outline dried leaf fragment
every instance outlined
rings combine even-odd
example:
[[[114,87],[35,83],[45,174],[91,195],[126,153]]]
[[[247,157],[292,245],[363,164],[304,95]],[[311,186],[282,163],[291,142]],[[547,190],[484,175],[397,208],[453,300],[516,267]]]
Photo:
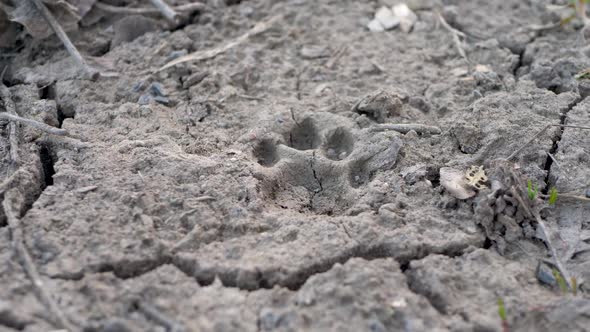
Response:
[[[459,199],[467,199],[472,197],[476,195],[476,193],[471,186],[468,185],[467,180],[463,171],[455,169],[448,167],[442,167],[439,172],[440,174],[440,182],[443,187],[453,196]]]
[[[488,179],[482,166],[471,166],[465,174],[465,176],[468,185],[478,190],[487,188],[486,184]]]

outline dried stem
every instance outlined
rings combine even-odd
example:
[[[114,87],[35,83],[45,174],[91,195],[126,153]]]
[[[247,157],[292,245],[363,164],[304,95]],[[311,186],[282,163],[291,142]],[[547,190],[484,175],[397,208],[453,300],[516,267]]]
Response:
[[[393,130],[402,133],[407,133],[411,131],[415,131],[418,133],[441,134],[442,130],[438,127],[419,124],[378,124],[371,128],[371,131],[380,131]]]
[[[38,298],[53,316],[54,321],[58,328],[62,328],[72,332],[77,330],[67,319],[55,301],[44,287],[43,283],[30,255],[25,247],[22,229],[17,211],[14,205],[22,201],[22,197],[17,188],[13,188],[5,193],[2,204],[6,217],[8,226],[10,230],[12,239],[12,243],[17,256],[26,274],[32,283]]]
[[[166,328],[166,331],[173,332],[181,332],[185,331],[182,325],[169,318],[164,314],[162,313],[156,308],[152,306],[141,301],[136,301],[135,304],[138,310],[144,314],[147,318],[152,320],[162,326]]]
[[[510,156],[507,157],[507,161],[512,159],[521,152],[524,148],[530,144],[536,139],[542,135],[547,129],[551,127],[572,128],[582,129],[586,130],[590,130],[590,127],[573,125],[553,124],[549,124],[543,128],[528,141],[524,144],[517,150],[513,152]]]
[[[254,35],[260,34],[268,29],[277,21],[282,17],[279,14],[278,16],[274,16],[267,20],[258,23],[250,30],[241,36],[219,47],[203,51],[199,51],[183,56],[171,61],[159,69],[158,71],[164,70],[179,64],[191,61],[200,61],[210,59],[215,57],[241,44]]]
[[[106,12],[119,14],[138,15],[157,15],[161,14],[161,10],[154,8],[139,8],[127,7],[113,6],[100,2],[95,3],[95,7]],[[198,2],[177,6],[172,7],[173,10],[177,12],[185,12],[189,13],[205,9],[206,5],[199,2]]]
[[[20,160],[18,150],[18,126],[13,122],[9,123],[9,127],[10,156],[14,166],[16,167],[20,164]],[[6,109],[7,113],[0,113],[9,116],[14,117],[18,117],[16,110],[16,106],[12,98],[12,95],[9,89],[0,81],[0,98],[3,100],[5,109]],[[3,70],[2,77],[4,74]]]
[[[45,132],[53,135],[64,136],[68,134],[67,130],[50,126],[44,123],[14,115],[13,114],[0,112],[0,119],[11,121],[12,123],[17,122],[24,124]]]
[[[534,218],[545,239],[545,242],[550,251],[554,261],[554,265],[558,268],[559,271],[566,281],[567,285],[571,288],[570,280],[570,276],[567,270],[561,261],[554,246],[553,245],[545,224],[538,211],[531,209],[522,197],[516,187],[512,186],[510,189],[510,191],[519,204],[524,210],[528,216]],[[513,180],[519,188],[522,188],[524,185],[518,176],[513,169],[510,169],[510,173]]]
[[[162,0],[150,0],[153,5],[159,10],[164,17],[172,23],[174,24],[178,24],[179,22],[179,14],[167,4]]]
[[[59,23],[53,15],[41,0],[28,0],[33,2],[36,7],[49,25],[61,41],[70,55],[76,62],[80,67],[86,75],[88,75],[91,79],[95,79],[99,77],[99,72],[89,67],[85,60],[71,41]]]
[[[461,38],[466,38],[466,34],[454,28],[448,24],[448,23],[441,14],[437,12],[437,14],[441,23],[446,30],[447,30],[452,34],[454,43],[459,53],[469,64],[470,62],[462,45]]]

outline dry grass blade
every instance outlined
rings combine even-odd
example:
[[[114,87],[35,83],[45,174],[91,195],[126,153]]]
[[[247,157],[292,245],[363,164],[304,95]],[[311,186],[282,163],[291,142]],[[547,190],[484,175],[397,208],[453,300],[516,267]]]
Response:
[[[53,15],[41,0],[27,0],[32,1],[35,6],[61,41],[68,52],[80,67],[86,75],[88,75],[91,79],[95,79],[100,75],[97,71],[88,66],[85,60],[71,41],[59,23]]]
[[[205,60],[213,58],[243,43],[252,36],[262,33],[268,29],[282,17],[278,15],[270,18],[270,19],[257,23],[254,27],[244,34],[222,46],[204,51],[198,51],[178,58],[168,63],[157,71],[161,71],[182,63]]]
[[[380,131],[393,130],[402,133],[407,133],[411,131],[415,131],[418,133],[441,134],[442,130],[438,127],[419,124],[378,124],[371,128],[371,131]]]
[[[469,64],[470,62],[462,45],[461,38],[466,38],[466,34],[454,28],[448,24],[448,23],[440,13],[437,13],[439,19],[444,28],[450,32],[452,34],[454,43],[459,53]]]
[[[67,131],[65,129],[57,128],[47,125],[47,124],[30,119],[25,118],[15,115],[8,113],[0,113],[0,119],[9,120],[7,121],[16,122],[30,126],[37,129],[53,135],[63,136],[67,135]]]
[[[18,117],[15,104],[12,98],[12,95],[9,89],[0,81],[0,99],[2,99],[7,113],[0,113],[4,115],[14,117]],[[16,123],[12,122],[10,124],[9,138],[10,146],[10,156],[14,166],[18,167],[20,160],[18,152],[18,136],[17,127]]]
[[[69,331],[77,331],[67,319],[55,301],[44,287],[43,283],[30,255],[25,247],[22,230],[19,217],[15,205],[20,205],[22,202],[22,197],[17,188],[13,188],[5,193],[2,204],[6,217],[8,226],[10,230],[12,239],[12,243],[17,256],[26,274],[32,282],[35,291],[39,299],[52,315],[57,327],[65,329]]]
[[[162,14],[160,10],[156,8],[138,8],[126,7],[114,6],[99,2],[95,3],[95,7],[106,12],[119,14],[142,15],[157,15]],[[206,8],[205,4],[198,2],[172,7],[173,10],[177,12],[184,12],[188,13],[197,11],[202,10]]]
[[[545,224],[543,220],[538,211],[531,209],[528,204],[521,196],[518,189],[514,186],[509,189],[514,198],[518,201],[519,205],[523,207],[528,216],[534,218],[537,223],[538,228],[540,229],[543,236],[546,244],[550,251],[553,258],[553,263],[558,269],[561,274],[566,280],[568,287],[571,287],[570,280],[570,275],[565,267],[560,260],[556,250],[553,245]],[[519,188],[523,188],[524,185],[517,174],[511,168],[510,173],[513,180]]]
[[[162,0],[150,0],[153,5],[158,9],[165,18],[174,24],[178,24],[179,20],[179,14],[167,4]]]

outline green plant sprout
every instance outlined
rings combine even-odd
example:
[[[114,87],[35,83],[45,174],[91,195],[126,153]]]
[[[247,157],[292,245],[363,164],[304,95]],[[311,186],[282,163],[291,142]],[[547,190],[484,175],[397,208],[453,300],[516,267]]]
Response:
[[[537,197],[538,193],[538,188],[535,184],[533,188],[533,182],[529,179],[527,182],[527,193],[530,200],[534,200]]]
[[[568,287],[564,279],[561,274],[557,269],[553,269],[552,272],[553,276],[554,276],[559,287],[564,295],[567,294],[568,290]]]
[[[497,303],[498,309],[498,313],[501,319],[503,332],[508,332],[509,330],[509,326],[508,324],[506,311],[503,299],[502,298],[498,298]]]
[[[556,203],[558,197],[558,193],[556,188],[554,187],[553,186],[550,190],[549,195],[549,199],[548,201],[549,205],[552,205]]]
[[[577,278],[574,276],[571,277],[572,292],[574,296],[577,296]]]

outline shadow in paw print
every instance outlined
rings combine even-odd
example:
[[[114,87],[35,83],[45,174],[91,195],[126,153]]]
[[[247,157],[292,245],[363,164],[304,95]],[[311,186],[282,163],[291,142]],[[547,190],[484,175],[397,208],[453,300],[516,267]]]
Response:
[[[326,114],[317,116],[325,127],[317,127],[313,118],[306,118],[296,124],[285,136],[286,145],[269,139],[260,141],[253,151],[254,157],[262,167],[259,174],[261,193],[280,207],[301,212],[311,212],[319,214],[334,215],[343,213],[354,204],[359,194],[355,188],[359,188],[371,181],[373,175],[379,170],[391,168],[395,162],[402,143],[397,134],[373,133],[366,131],[359,132],[346,128],[353,126],[348,119]]]
[[[311,118],[306,118],[300,123],[296,124],[286,138],[289,146],[295,149],[300,150],[305,150],[316,149],[321,143],[321,138],[318,132],[318,130],[314,122]]]
[[[279,158],[277,151],[276,145],[273,141],[269,139],[265,139],[258,144],[254,150],[254,155],[257,159],[258,163],[263,166],[268,167],[272,166],[278,162]]]
[[[328,159],[333,160],[342,160],[346,158],[353,151],[354,145],[354,140],[352,134],[346,129],[342,127],[338,127],[327,134],[325,143],[323,147],[324,154]]]

